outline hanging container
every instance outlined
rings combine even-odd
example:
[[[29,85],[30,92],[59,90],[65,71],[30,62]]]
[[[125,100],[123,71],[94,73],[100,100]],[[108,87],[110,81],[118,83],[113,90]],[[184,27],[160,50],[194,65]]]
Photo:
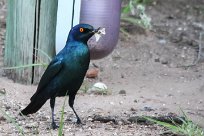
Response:
[[[92,37],[88,42],[89,48],[90,46],[91,59],[99,59],[104,57],[111,53],[115,47],[117,43],[119,34],[120,24],[121,4],[121,0],[81,0],[80,20],[80,23],[85,23],[94,26],[94,28],[103,27],[106,29],[106,34],[102,36],[98,42],[95,41],[95,37]]]

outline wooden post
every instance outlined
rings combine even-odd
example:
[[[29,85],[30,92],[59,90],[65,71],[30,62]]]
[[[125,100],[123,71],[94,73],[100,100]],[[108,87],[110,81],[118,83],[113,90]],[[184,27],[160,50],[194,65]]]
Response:
[[[7,20],[5,52],[4,61],[5,66],[7,67],[20,66],[38,63],[40,62],[47,63],[49,62],[49,58],[41,52],[45,52],[48,56],[53,57],[55,54],[55,32],[56,26],[57,8],[58,0],[8,0],[8,9]],[[6,71],[7,75],[15,81],[28,84],[38,83],[44,69],[41,65],[37,67],[29,67],[25,68],[8,70]]]

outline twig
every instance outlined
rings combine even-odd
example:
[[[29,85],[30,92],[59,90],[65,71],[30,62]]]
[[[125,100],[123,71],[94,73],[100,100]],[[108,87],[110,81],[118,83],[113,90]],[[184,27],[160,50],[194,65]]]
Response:
[[[127,120],[131,122],[131,123],[135,123],[147,125],[151,125],[154,124],[146,119],[147,118],[151,118],[151,119],[167,123],[172,124],[176,124],[174,123],[181,125],[183,123],[181,119],[185,120],[186,119],[182,117],[172,116],[160,116],[156,117],[146,116],[147,117],[141,116],[133,116],[135,117],[131,117]]]
[[[115,124],[117,124],[117,122],[115,118],[116,117],[112,117],[110,116],[104,117],[99,115],[95,115],[93,118],[92,122],[97,121],[104,123],[111,122],[111,121]]]

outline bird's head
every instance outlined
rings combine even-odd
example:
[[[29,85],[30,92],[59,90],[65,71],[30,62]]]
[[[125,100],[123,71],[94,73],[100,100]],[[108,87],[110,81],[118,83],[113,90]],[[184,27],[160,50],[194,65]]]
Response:
[[[86,44],[89,39],[90,38],[96,33],[97,33],[100,28],[98,29],[94,29],[94,27],[88,24],[79,24],[75,26],[70,30],[68,38],[68,41],[77,41],[82,42]]]

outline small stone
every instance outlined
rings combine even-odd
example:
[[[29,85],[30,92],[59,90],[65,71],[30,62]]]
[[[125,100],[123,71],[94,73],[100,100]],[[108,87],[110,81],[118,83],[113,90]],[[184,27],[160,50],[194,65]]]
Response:
[[[42,121],[46,121],[50,119],[50,116],[42,116],[41,119]]]
[[[131,111],[136,111],[136,109],[132,107],[130,110]]]
[[[197,103],[202,104],[203,102],[203,100],[199,100],[199,102]]]
[[[120,101],[119,104],[122,105],[123,103],[123,101]]]
[[[195,47],[198,47],[199,45],[199,43],[197,41],[193,40],[192,41],[191,45]]]
[[[169,108],[161,107],[160,110],[163,111],[167,111],[168,109]]]
[[[144,109],[144,111],[149,111],[147,112],[154,111],[154,109],[150,107],[145,106]]]
[[[90,116],[88,119],[88,121],[92,121],[93,120]]]
[[[28,128],[35,128],[39,125],[38,124],[37,122],[33,122],[31,123],[27,123],[25,127]]]
[[[121,78],[124,78],[124,74],[121,73]]]
[[[166,44],[167,41],[165,39],[161,39],[160,41],[159,39],[159,43],[163,45]]]
[[[133,101],[136,103],[138,103],[138,100],[136,99]]]
[[[139,61],[139,59],[137,58],[135,58],[134,61]]]
[[[5,88],[0,88],[0,94],[6,94],[6,92]]]
[[[111,105],[114,105],[114,102],[110,102]]]
[[[172,15],[169,15],[165,18],[169,19],[173,19],[176,18]]]
[[[167,94],[167,97],[173,97],[175,95],[171,94]]]
[[[107,86],[105,86],[107,85],[101,82],[99,82],[95,83],[90,89],[89,88],[87,92],[90,94],[94,93],[95,94],[102,94],[106,95],[110,93]]]
[[[12,109],[11,108],[11,107],[7,105],[5,106],[6,110]]]
[[[155,61],[156,62],[160,62],[160,59],[159,58],[155,58],[154,62]]]
[[[86,74],[86,77],[89,78],[94,78],[98,77],[99,69],[95,68],[92,68],[88,70]]]
[[[160,59],[161,64],[168,64],[168,60],[164,58]]]
[[[120,89],[119,94],[126,94],[126,91],[125,90],[121,90]]]
[[[124,123],[122,121],[118,121],[118,125],[122,125]]]
[[[176,43],[178,43],[182,41],[182,33],[180,32],[176,32],[172,35],[171,39],[171,42]]]
[[[2,120],[4,123],[6,121],[6,117],[5,119],[2,115],[0,118],[0,124]]]
[[[177,30],[182,31],[184,29],[182,27],[178,27]]]

